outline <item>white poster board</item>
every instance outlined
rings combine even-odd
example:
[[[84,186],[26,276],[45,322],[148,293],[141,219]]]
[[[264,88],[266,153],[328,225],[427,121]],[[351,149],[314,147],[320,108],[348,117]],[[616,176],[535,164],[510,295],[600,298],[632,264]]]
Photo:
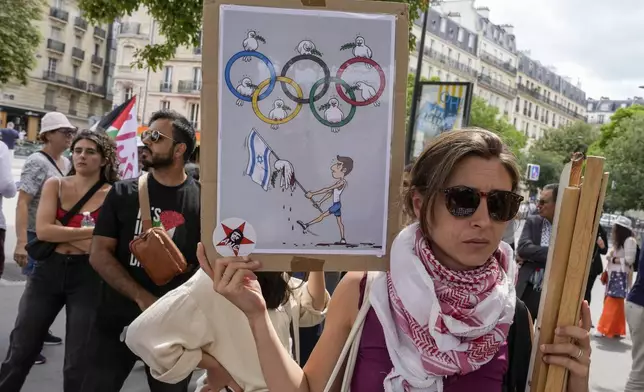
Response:
[[[241,218],[253,226],[257,234],[255,253],[277,254],[360,255],[383,256],[386,252],[390,178],[390,163],[394,109],[396,19],[395,15],[342,12],[317,9],[293,9],[251,6],[221,5],[219,11],[217,215],[219,221],[231,218]]]

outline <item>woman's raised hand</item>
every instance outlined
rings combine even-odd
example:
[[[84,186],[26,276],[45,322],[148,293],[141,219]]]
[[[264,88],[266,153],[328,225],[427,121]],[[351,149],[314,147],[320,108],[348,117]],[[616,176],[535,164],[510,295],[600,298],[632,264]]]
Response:
[[[258,270],[261,266],[259,261],[253,260],[248,257],[229,257],[216,259],[213,263],[210,263],[206,255],[203,243],[198,243],[197,256],[202,269],[210,276],[214,283],[213,287],[215,291],[223,296],[236,306],[250,318],[254,316],[261,315],[266,311],[266,304],[261,291],[259,283],[253,271]]]

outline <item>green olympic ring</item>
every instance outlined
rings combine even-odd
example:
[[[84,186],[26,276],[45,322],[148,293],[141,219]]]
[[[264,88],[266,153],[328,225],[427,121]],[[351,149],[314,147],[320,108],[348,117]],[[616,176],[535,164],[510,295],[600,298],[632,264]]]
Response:
[[[341,121],[336,123],[332,123],[323,118],[318,112],[317,108],[315,106],[315,94],[320,85],[325,84],[325,78],[322,78],[315,83],[310,90],[309,103],[311,111],[317,120],[324,125],[333,128],[340,128],[348,124],[354,117],[357,107],[351,104],[351,109],[347,117],[346,117]],[[343,86],[352,100],[356,100],[355,94],[350,85],[342,79],[335,77],[331,77],[329,82],[339,83]]]

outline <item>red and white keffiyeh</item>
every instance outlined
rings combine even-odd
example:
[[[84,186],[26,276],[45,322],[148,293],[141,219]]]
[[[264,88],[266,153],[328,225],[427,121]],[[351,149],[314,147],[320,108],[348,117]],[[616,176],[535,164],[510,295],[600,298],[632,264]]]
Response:
[[[441,265],[435,258],[417,223],[406,227],[397,237],[392,247],[390,272],[381,275],[373,282],[370,294],[370,301],[383,327],[388,351],[394,367],[385,380],[385,392],[442,392],[444,377],[457,374],[465,374],[475,371],[492,359],[506,340],[514,315],[516,270],[511,247],[502,242],[499,248],[484,265],[474,270],[464,271],[453,271]]]

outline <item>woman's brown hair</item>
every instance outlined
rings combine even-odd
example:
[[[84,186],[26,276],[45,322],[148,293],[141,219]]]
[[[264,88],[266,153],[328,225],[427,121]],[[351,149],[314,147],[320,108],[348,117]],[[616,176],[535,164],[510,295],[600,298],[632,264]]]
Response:
[[[445,186],[457,165],[465,158],[475,156],[487,159],[498,158],[510,175],[512,180],[512,191],[516,191],[520,180],[519,169],[516,162],[516,158],[498,136],[491,132],[480,128],[465,128],[465,129],[446,132],[438,136],[430,142],[414,164],[408,178],[408,183],[403,191],[404,211],[409,217],[415,217],[413,202],[414,192],[419,192],[424,198],[420,211],[420,216],[432,219],[432,212],[437,196]],[[420,225],[424,235],[429,236],[427,219],[420,219]]]
[[[99,153],[106,161],[105,165],[101,170],[101,179],[107,183],[112,184],[119,180],[118,167],[119,169],[119,162],[117,156],[115,141],[105,133],[100,131],[82,130],[76,134],[71,144],[70,150],[73,151],[76,143],[82,140],[88,140],[96,144]],[[73,167],[68,175],[72,175],[76,174],[76,169]]]

